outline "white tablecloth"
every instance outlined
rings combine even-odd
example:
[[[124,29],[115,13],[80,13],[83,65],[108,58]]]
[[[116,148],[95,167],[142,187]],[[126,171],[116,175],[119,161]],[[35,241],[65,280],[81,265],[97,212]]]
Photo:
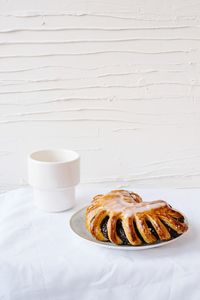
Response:
[[[190,231],[183,237],[175,242],[164,247],[141,251],[119,251],[103,248],[89,243],[80,239],[72,233],[69,227],[69,219],[73,212],[90,201],[90,195],[101,192],[109,188],[101,185],[90,188],[79,187],[77,200],[78,204],[73,210],[64,213],[50,214],[37,210],[32,203],[32,191],[28,188],[13,191],[0,196],[0,300],[84,300],[113,299],[138,300],[142,299],[155,300],[200,300],[200,237],[199,233],[200,223],[200,190],[136,190],[147,200],[163,198],[187,215],[190,225]]]

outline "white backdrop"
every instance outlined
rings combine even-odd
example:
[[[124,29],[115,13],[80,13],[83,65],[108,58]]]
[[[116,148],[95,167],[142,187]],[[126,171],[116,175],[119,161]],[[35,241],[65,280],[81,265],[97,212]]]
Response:
[[[98,1],[52,0],[29,1],[25,0],[6,1],[0,0],[0,192],[26,183],[26,156],[28,152],[41,148],[64,147],[79,151],[82,157],[82,182],[118,181],[128,185],[155,187],[167,186],[186,187],[200,187],[200,138],[199,134],[200,116],[200,1],[186,0],[145,1],[121,0]]]

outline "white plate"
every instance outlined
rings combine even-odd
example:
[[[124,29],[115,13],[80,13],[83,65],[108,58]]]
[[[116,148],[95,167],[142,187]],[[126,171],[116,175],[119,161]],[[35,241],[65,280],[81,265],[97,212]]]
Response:
[[[107,242],[102,242],[95,239],[87,230],[85,226],[85,212],[86,208],[83,208],[77,212],[73,214],[70,220],[70,226],[72,230],[76,235],[85,240],[103,247],[119,250],[127,250],[131,251],[140,250],[146,250],[152,248],[163,246],[173,242],[182,237],[184,234],[181,235],[176,238],[169,241],[161,242],[155,244],[149,245],[135,246],[119,245],[115,245],[111,243]]]

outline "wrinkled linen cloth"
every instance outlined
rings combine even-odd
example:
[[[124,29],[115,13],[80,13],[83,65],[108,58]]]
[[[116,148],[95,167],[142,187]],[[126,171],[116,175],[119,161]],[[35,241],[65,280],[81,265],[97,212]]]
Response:
[[[71,230],[69,226],[69,219],[74,212],[90,202],[91,195],[108,191],[110,187],[103,185],[92,187],[79,187],[77,198],[77,204],[73,210],[60,213],[45,213],[34,207],[31,188],[23,188],[0,195],[0,300],[96,300],[100,299],[139,300],[200,300],[200,190],[196,189],[180,190],[135,190],[146,200],[163,199],[184,213],[188,218],[190,229],[185,235],[176,241],[163,247],[140,251],[127,251],[104,248],[79,238]]]

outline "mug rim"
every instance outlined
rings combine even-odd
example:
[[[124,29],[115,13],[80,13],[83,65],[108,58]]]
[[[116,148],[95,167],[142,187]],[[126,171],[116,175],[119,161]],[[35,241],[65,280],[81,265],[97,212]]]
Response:
[[[48,149],[41,149],[33,152],[28,155],[29,160],[30,160],[35,163],[40,164],[53,164],[51,165],[59,164],[70,163],[76,161],[80,159],[80,157],[79,153],[75,151],[70,149],[60,148],[50,148]],[[38,154],[40,153],[44,153],[47,152],[51,152],[51,153],[55,152],[70,153],[76,156],[72,159],[68,159],[66,158],[65,160],[51,161],[40,160],[33,157],[33,156]]]

